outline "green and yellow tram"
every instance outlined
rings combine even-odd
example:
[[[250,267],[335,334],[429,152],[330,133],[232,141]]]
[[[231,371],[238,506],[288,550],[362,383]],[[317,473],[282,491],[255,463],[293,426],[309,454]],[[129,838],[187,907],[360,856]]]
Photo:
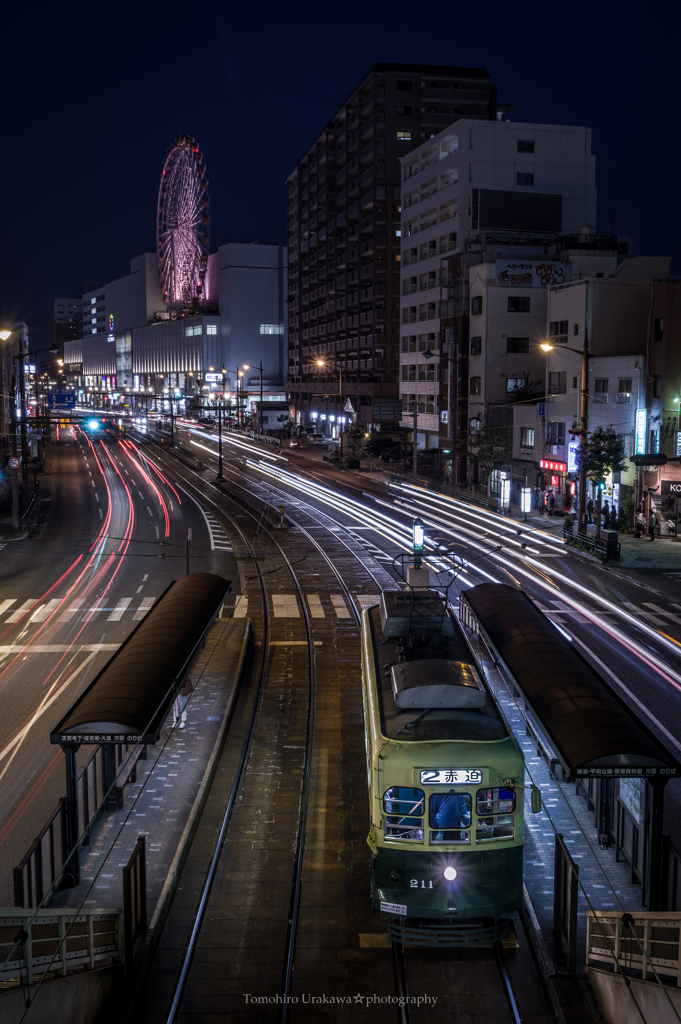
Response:
[[[501,939],[509,932],[511,914],[522,906],[523,854],[523,755],[476,664],[459,625],[436,591],[384,591],[380,604],[363,612],[362,637],[363,698],[370,810],[371,890],[374,907],[387,922],[392,939],[417,944],[475,945]]]

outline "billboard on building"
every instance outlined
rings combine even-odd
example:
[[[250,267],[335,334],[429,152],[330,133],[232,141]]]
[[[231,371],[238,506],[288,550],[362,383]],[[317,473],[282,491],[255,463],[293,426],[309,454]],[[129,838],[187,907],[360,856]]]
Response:
[[[562,261],[550,260],[497,260],[495,267],[495,282],[497,286],[508,287],[545,287],[562,284],[571,281],[571,265]]]

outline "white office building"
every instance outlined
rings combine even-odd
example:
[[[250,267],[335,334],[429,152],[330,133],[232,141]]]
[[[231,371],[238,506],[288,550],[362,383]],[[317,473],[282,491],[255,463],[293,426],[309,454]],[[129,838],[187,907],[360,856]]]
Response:
[[[555,276],[566,259],[555,252],[557,239],[580,232],[583,225],[596,223],[595,159],[591,153],[591,133],[589,128],[461,119],[402,158],[401,349],[401,385],[404,426],[411,426],[414,396],[419,395],[419,446],[437,447],[456,429],[467,429],[466,376],[489,376],[465,372],[463,361],[468,353],[469,273],[479,263],[487,266],[475,280],[486,290],[496,286],[497,260],[505,261],[507,277],[490,313],[489,330],[519,341],[520,349],[508,348],[502,365],[496,368],[495,396],[505,393],[507,380],[533,370],[522,347],[541,333],[546,320],[545,299],[546,285],[562,279],[543,272],[541,264],[553,264]],[[525,280],[513,291],[514,275],[531,275],[529,290]],[[479,339],[484,336],[471,319],[470,336]],[[443,355],[456,351],[456,371]],[[484,383],[479,396],[484,409]],[[507,304],[516,297],[521,300],[516,306]],[[437,353],[428,359],[423,352]]]

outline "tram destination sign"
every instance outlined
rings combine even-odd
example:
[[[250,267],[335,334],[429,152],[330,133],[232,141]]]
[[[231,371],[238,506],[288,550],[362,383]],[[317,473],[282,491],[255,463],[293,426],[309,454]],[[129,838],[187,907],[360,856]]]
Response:
[[[482,784],[483,780],[483,774],[482,770],[476,769],[442,769],[438,770],[421,770],[420,777],[421,784],[428,785],[475,784]]]

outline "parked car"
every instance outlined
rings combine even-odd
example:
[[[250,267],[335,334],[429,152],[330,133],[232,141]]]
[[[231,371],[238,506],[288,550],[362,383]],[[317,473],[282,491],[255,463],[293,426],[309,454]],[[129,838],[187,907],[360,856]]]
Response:
[[[362,449],[363,452],[372,457],[380,455],[382,451],[396,447],[396,442],[394,438],[386,438],[384,439],[374,439],[367,443]]]
[[[308,435],[307,439],[307,443],[314,446],[324,446],[328,444],[329,440],[330,439],[321,433],[313,433]]]
[[[401,446],[397,445],[384,449],[380,454],[380,460],[391,463],[396,462],[400,462],[405,456],[405,451]]]

